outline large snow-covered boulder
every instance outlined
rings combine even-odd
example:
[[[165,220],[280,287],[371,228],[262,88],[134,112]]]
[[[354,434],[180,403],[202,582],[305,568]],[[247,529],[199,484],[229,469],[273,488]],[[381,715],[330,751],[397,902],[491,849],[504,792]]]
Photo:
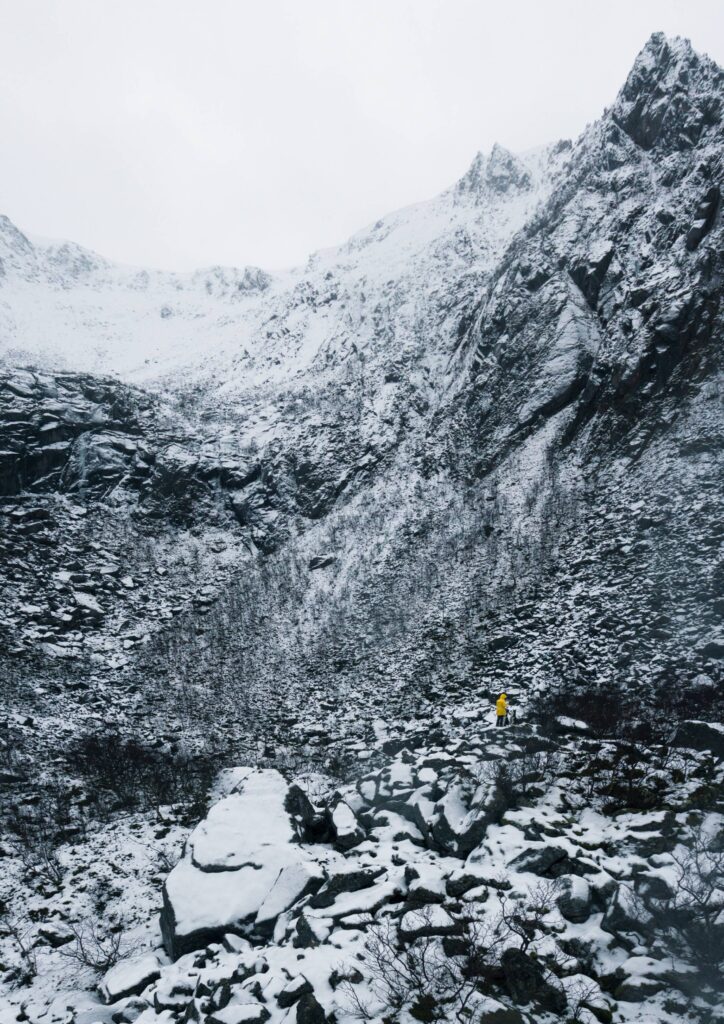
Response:
[[[573,875],[563,875],[560,880],[561,889],[556,901],[559,910],[562,916],[567,920],[574,923],[583,923],[588,919],[592,911],[592,902],[591,887],[586,879]]]
[[[258,770],[251,772],[238,783],[234,790],[218,802],[190,836],[184,857],[170,874],[164,886],[161,924],[165,947],[170,956],[176,958],[211,941],[219,940],[228,932],[270,933],[278,916],[306,894],[317,890],[324,880],[325,874],[316,857],[298,842],[301,837],[297,822],[287,808],[289,785],[276,770]]]
[[[472,795],[464,785],[452,784],[436,805],[429,821],[432,842],[440,850],[453,856],[466,857],[483,841],[490,825],[499,819],[505,809],[505,796],[495,784],[482,784]]]

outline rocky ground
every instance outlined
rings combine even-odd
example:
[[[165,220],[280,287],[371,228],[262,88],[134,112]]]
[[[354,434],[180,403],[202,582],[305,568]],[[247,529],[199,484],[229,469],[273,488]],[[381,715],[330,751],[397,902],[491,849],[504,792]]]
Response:
[[[4,926],[6,981],[26,970],[29,986],[4,1002],[4,1019],[110,1021],[203,1019],[217,1021],[396,1019],[501,1021],[716,1021],[721,997],[722,766],[724,731],[702,723],[683,726],[663,747],[598,736],[586,723],[561,716],[545,730],[519,722],[506,731],[493,729],[489,702],[472,699],[416,726],[391,728],[380,720],[353,782],[338,783],[318,772],[288,779],[272,768],[227,768],[216,781],[211,811],[191,832],[172,807],[159,807],[155,820],[136,814],[93,825],[84,841],[62,845],[53,864],[38,864],[29,875],[11,863],[17,885]]]

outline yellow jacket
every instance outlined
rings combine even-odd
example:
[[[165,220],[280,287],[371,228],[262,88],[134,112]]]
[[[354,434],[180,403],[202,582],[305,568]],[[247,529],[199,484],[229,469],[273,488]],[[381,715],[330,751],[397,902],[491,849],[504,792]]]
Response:
[[[508,713],[507,699],[506,695],[502,694],[496,701],[496,712],[498,716],[504,716]]]

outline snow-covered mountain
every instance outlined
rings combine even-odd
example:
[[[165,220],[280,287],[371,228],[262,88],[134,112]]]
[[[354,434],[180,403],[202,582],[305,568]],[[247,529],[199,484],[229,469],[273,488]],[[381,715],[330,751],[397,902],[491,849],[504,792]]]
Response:
[[[565,873],[568,888],[559,919],[536,925],[513,959],[488,964],[475,990],[504,1004],[478,1006],[480,1021],[528,1021],[569,1010],[579,1020],[645,1019],[679,1019],[687,969],[663,973],[671,942],[656,931],[679,861],[662,862],[695,825],[720,829],[722,600],[718,549],[722,517],[721,304],[724,269],[720,192],[724,171],[723,72],[684,41],[654,35],[613,103],[578,139],[517,156],[497,146],[442,195],[388,216],[290,272],[218,269],[183,275],[120,268],[75,246],[31,241],[7,220],[0,221],[1,691],[11,710],[5,768],[13,809],[42,765],[80,785],[63,836],[73,838],[90,784],[120,800],[113,759],[136,761],[134,799],[187,805],[210,766],[258,765],[262,774],[236,773],[166,885],[165,953],[188,958],[173,968],[156,954],[105,982],[116,1022],[182,1019],[221,1024],[352,1014],[328,980],[334,957],[365,955],[363,934],[387,920],[401,943],[459,937],[467,903],[507,913],[498,872],[509,867],[518,888]],[[227,806],[255,815],[265,792],[274,806],[267,853],[224,824]],[[490,698],[503,688],[527,720],[513,739],[497,742],[487,733]],[[246,866],[266,884],[236,894],[248,912],[231,912],[212,876]],[[150,883],[132,882],[134,942],[161,942],[145,916]],[[63,898],[86,904],[82,889],[62,881],[35,917],[60,914]],[[279,770],[321,787],[314,807],[288,792]],[[415,1005],[414,1020],[445,1019],[437,997]],[[517,762],[515,794],[488,762]],[[258,947],[266,948],[268,985],[252,981]],[[124,824],[111,823],[117,869],[125,856]],[[310,949],[309,974],[292,977],[294,951]],[[84,875],[95,841],[66,857]],[[597,758],[607,782],[585,781],[587,764]],[[674,724],[677,744],[697,755],[666,753]],[[180,836],[186,826],[181,810],[166,822]],[[552,836],[560,857],[537,856]],[[636,837],[660,826],[659,845]],[[360,980],[375,989],[375,974],[359,966]],[[118,893],[103,905],[121,913]],[[145,990],[144,1005],[123,1000]]]
[[[492,269],[507,243],[551,190],[556,173],[565,161],[566,147],[552,147],[517,158],[497,145],[489,156],[478,155],[461,181],[440,196],[380,219],[339,247],[314,254],[305,267],[271,276],[258,268],[212,268],[185,275],[117,266],[76,244],[31,241],[4,216],[0,221],[0,357],[12,362],[30,358],[46,368],[115,373],[137,382],[170,375],[207,373],[209,361],[221,375],[232,365],[247,373],[249,364],[288,375],[331,350],[344,352],[353,344],[366,348],[383,318],[385,331],[410,334],[434,317],[428,328],[438,329],[440,316],[453,315],[467,288],[480,288],[481,276]]]

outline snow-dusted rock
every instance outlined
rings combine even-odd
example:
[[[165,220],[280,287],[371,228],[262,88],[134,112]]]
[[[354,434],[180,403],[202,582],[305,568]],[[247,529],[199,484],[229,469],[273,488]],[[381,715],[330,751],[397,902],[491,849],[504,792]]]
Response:
[[[221,1008],[215,1009],[207,1018],[209,1024],[264,1024],[271,1016],[269,1010],[250,993],[236,986],[229,1001]]]
[[[505,796],[495,784],[481,786],[472,795],[466,785],[452,785],[436,806],[429,820],[430,831],[433,842],[444,852],[463,858],[472,852],[483,840],[490,824],[498,820],[506,806]]]
[[[517,871],[524,871],[548,878],[558,878],[572,870],[576,862],[571,859],[566,849],[553,845],[548,845],[541,847],[534,847],[525,851],[510,862],[510,869]]]
[[[324,874],[308,852],[299,845],[294,821],[286,809],[287,783],[276,770],[260,770],[251,773],[239,782],[234,791],[219,801],[189,838],[185,856],[169,875],[164,886],[164,904],[161,921],[166,949],[173,958],[236,930],[252,930],[256,922],[264,932],[271,932],[277,917],[301,896],[321,884]]]
[[[585,879],[574,875],[567,875],[560,878],[561,891],[556,900],[559,909],[563,917],[572,922],[579,923],[586,921],[592,912],[592,904],[591,887]]]
[[[288,785],[276,770],[261,770],[251,774],[239,785],[238,789],[214,805],[205,819],[193,832],[188,843],[193,865],[205,872],[217,872],[233,870],[254,861],[264,847],[285,847],[297,837],[292,821],[285,807]]]
[[[407,911],[400,920],[399,929],[401,938],[409,941],[421,937],[451,935],[460,930],[460,926],[444,907],[438,904],[433,904],[425,907]]]
[[[119,1000],[142,992],[147,986],[160,977],[161,970],[159,958],[155,953],[151,952],[129,960],[123,960],[105,974],[100,985],[100,990],[104,1000],[108,1003],[113,1003]]]
[[[277,1003],[281,1009],[290,1007],[304,995],[313,991],[313,987],[306,977],[300,974],[292,978],[277,995]]]
[[[323,883],[326,877],[324,869],[318,864],[310,860],[291,864],[282,868],[256,914],[255,929],[259,934],[271,933],[278,917],[303,897],[310,893],[316,892]]]
[[[350,863],[342,862],[329,867],[329,877],[321,888],[309,901],[311,908],[323,908],[331,906],[340,894],[354,892],[371,887],[387,871],[383,865],[369,866],[362,866],[354,861]]]
[[[347,802],[340,800],[332,810],[331,817],[335,835],[335,843],[341,850],[347,850],[359,844],[364,838],[364,834],[354,813]]]

